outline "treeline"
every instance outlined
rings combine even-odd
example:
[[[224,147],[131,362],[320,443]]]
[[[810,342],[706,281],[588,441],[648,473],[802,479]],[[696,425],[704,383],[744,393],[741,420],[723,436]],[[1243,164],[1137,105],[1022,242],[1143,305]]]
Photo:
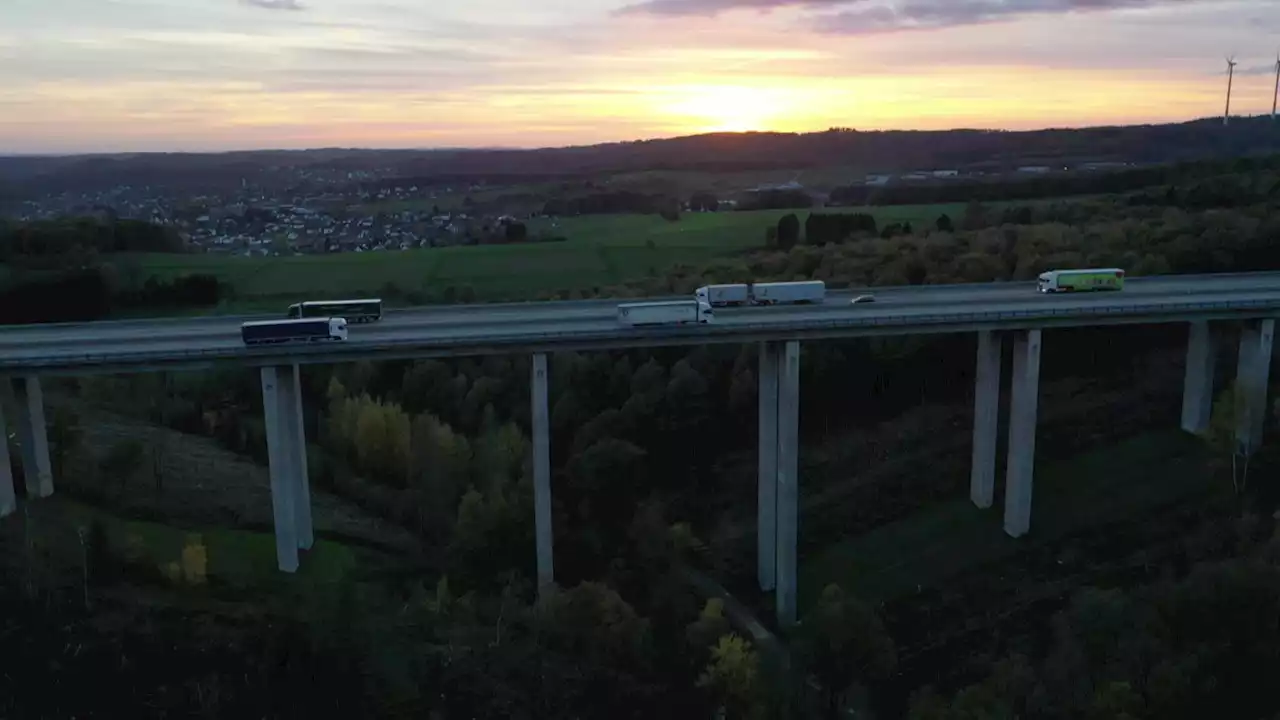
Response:
[[[814,197],[804,190],[775,189],[755,192],[751,193],[738,205],[738,209],[743,211],[777,209],[800,209],[812,207],[815,203]]]
[[[0,220],[0,261],[8,266],[8,272],[0,282],[0,324],[87,321],[108,318],[116,311],[137,308],[166,309],[215,305],[230,293],[230,287],[212,275],[192,274],[166,280],[152,275],[139,282],[129,260],[118,260],[119,254],[139,252],[185,252],[183,241],[172,229],[139,221],[82,218],[14,224]]]
[[[1223,196],[1198,198],[1176,190],[1166,203],[1189,209],[1253,204],[1268,194],[1276,192],[1273,183],[1253,187],[1258,174],[1273,173],[1280,169],[1280,157],[1272,156],[1167,164],[1119,170],[1057,172],[1046,176],[1011,179],[1003,176],[982,180],[940,180],[928,182],[892,183],[882,186],[854,185],[834,188],[830,193],[828,206],[841,206],[927,204],[1023,201],[1085,195],[1108,195],[1129,193],[1158,186],[1197,185],[1212,179],[1212,186],[1201,186],[1201,193],[1211,187]],[[1141,196],[1157,201],[1154,195],[1144,191]],[[1233,201],[1227,199],[1234,190],[1240,191]]]
[[[554,198],[546,202],[543,208],[543,214],[549,216],[567,216],[601,214],[658,214],[679,216],[679,202],[673,198],[663,195],[648,194],[628,191],[596,192],[577,198]]]
[[[163,253],[186,252],[185,244],[173,229],[142,221],[115,219],[104,221],[88,217],[14,224],[0,220],[0,262],[21,263],[46,258],[132,252]]]
[[[132,309],[161,310],[215,305],[230,293],[230,288],[215,276],[202,274],[184,275],[166,281],[151,275],[138,287],[123,287],[113,265],[61,271],[29,272],[13,275],[0,286],[0,324],[28,324],[52,322],[82,322],[109,318],[118,311]]]

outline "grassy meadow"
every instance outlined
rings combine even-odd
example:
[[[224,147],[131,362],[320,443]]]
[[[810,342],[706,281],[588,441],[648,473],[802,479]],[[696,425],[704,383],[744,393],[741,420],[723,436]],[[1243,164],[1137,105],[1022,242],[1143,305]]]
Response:
[[[713,259],[763,247],[766,228],[791,210],[684,214],[678,222],[668,222],[655,215],[597,215],[530,221],[530,232],[548,232],[568,238],[566,242],[256,258],[209,255],[135,255],[136,267],[126,271],[166,278],[192,273],[210,273],[232,284],[237,298],[219,311],[271,309],[288,300],[380,293],[389,283],[404,291],[437,295],[445,286],[472,287],[478,300],[529,300],[541,293],[606,286],[663,273],[675,264],[699,265]],[[881,224],[910,221],[918,227],[932,224],[942,212],[958,218],[963,210],[962,204],[832,209],[828,212],[871,212]],[[808,211],[796,212],[803,219]]]

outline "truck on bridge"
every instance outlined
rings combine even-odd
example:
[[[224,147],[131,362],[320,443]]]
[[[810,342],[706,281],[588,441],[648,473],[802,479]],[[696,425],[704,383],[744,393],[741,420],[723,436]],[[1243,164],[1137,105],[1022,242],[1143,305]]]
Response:
[[[341,317],[351,322],[359,323],[374,322],[382,318],[382,299],[354,299],[352,300],[308,301],[289,305],[287,317],[291,319],[321,317]]]
[[[1116,268],[1090,269],[1055,270],[1042,273],[1038,277],[1038,291],[1043,293],[1095,291],[1114,290],[1118,291],[1123,289],[1125,277],[1125,270]]]
[[[679,301],[626,303],[618,305],[617,312],[618,321],[629,326],[700,324],[711,323],[714,319],[714,312],[709,304],[696,300]]]
[[[347,319],[324,317],[244,322],[241,328],[242,340],[247,345],[256,345],[278,343],[331,341],[344,341],[348,339]]]
[[[753,305],[820,303],[825,300],[825,283],[821,281],[753,283],[710,285],[698,288],[695,292],[695,298],[714,307]]]

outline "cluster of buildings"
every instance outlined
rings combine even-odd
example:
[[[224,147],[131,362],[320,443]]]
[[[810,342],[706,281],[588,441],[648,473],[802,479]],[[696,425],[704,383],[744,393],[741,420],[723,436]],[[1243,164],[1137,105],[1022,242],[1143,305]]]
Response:
[[[217,254],[258,256],[398,250],[476,243],[502,230],[502,224],[514,220],[507,216],[488,216],[482,212],[445,211],[435,206],[437,189],[412,187],[367,187],[378,175],[367,172],[328,174],[300,169],[287,189],[276,191],[242,181],[236,191],[188,195],[170,188],[122,185],[92,192],[65,192],[21,203],[12,214],[24,222],[71,217],[135,219],[173,228],[194,250]]]

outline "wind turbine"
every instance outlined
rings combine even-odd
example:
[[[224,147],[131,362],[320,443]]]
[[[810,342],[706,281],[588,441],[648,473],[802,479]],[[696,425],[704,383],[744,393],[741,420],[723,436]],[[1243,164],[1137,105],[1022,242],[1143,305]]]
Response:
[[[1228,125],[1229,121],[1231,95],[1234,69],[1237,63],[1234,59],[1234,54],[1226,58],[1228,70],[1228,85],[1226,101],[1226,108],[1224,112],[1224,117],[1223,122],[1224,126]]]
[[[1273,92],[1273,106],[1271,114],[1271,119],[1273,123],[1275,122],[1277,113],[1277,100],[1280,99],[1280,52],[1278,52],[1275,66],[1276,72],[1275,89]]]

